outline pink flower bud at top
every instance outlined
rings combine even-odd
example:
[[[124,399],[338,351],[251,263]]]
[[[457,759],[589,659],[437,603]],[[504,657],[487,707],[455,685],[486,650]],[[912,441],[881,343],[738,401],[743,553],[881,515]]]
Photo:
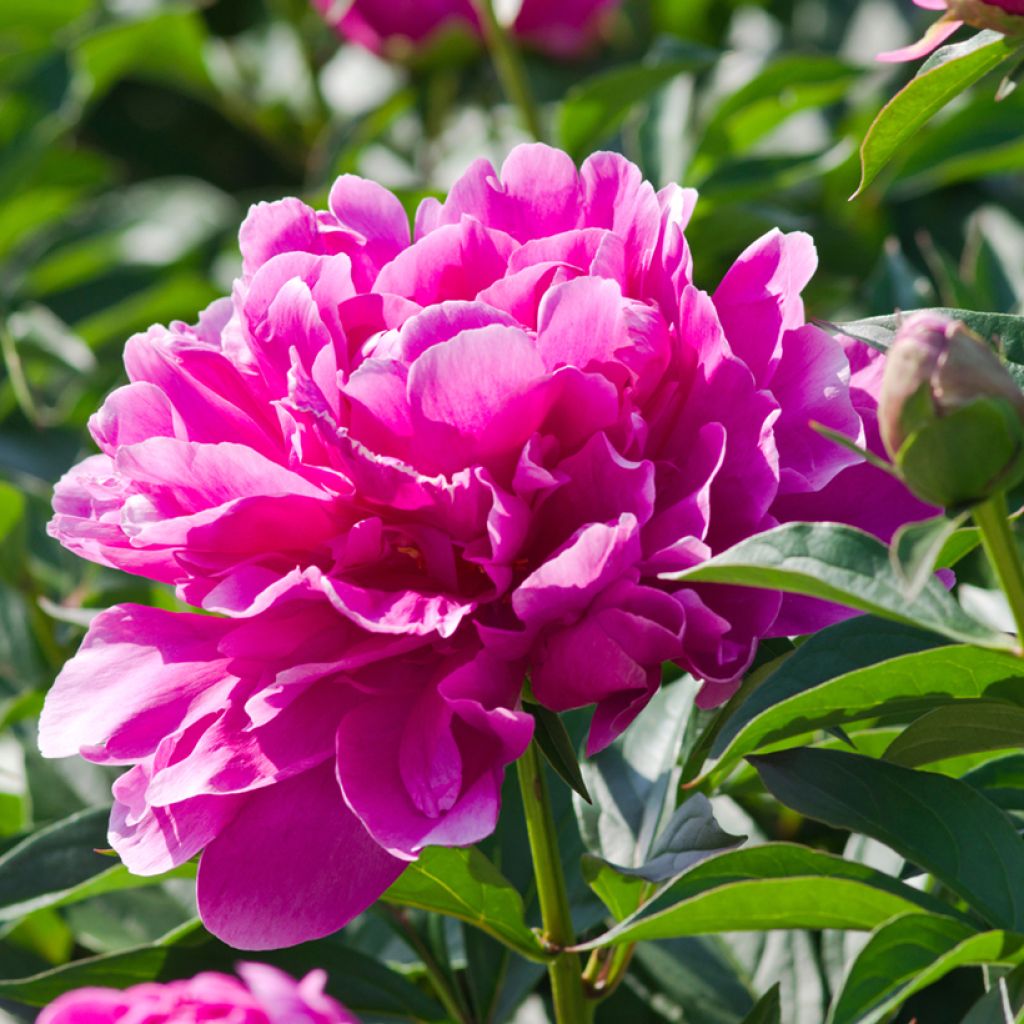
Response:
[[[1024,31],[1024,0],[948,0],[948,11],[952,17],[979,28],[988,28],[1008,34],[1015,34]]]
[[[1020,476],[1024,443],[1024,395],[999,358],[985,342],[962,323],[928,311],[911,317],[904,323],[888,353],[879,405],[879,427],[885,447],[912,490],[924,499],[948,507],[983,500]]]
[[[977,28],[994,30],[1007,35],[1024,35],[1024,0],[912,0],[916,5],[927,10],[943,12],[937,21],[932,24],[922,38],[908,46],[878,54],[877,59],[884,62],[899,62],[919,59],[933,52],[965,24]]]

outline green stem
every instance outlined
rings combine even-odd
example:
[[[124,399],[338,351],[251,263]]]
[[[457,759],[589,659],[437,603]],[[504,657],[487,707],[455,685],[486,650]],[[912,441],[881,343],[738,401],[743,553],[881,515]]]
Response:
[[[524,65],[518,50],[496,16],[492,0],[471,0],[480,20],[486,42],[503,89],[508,98],[520,111],[525,127],[536,140],[543,141],[543,133],[538,109],[530,88]]]
[[[1011,609],[1017,629],[1018,642],[1024,641],[1024,567],[1009,522],[1005,495],[1000,493],[973,509],[972,513],[981,534],[983,546]]]
[[[591,1017],[585,1000],[578,955],[559,951],[574,944],[574,933],[548,790],[538,747],[534,741],[516,764],[522,797],[541,913],[544,945],[558,954],[548,964],[556,1024],[585,1024]]]
[[[458,1024],[470,1024],[471,1018],[450,985],[444,970],[433,955],[426,944],[409,921],[404,911],[382,904],[383,908],[394,924],[402,938],[420,958],[434,993],[438,998],[449,1015]]]

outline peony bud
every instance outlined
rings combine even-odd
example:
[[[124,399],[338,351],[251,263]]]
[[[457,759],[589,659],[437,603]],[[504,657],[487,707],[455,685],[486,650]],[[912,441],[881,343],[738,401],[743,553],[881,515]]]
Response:
[[[924,500],[949,508],[974,505],[1024,478],[1024,394],[993,351],[963,324],[934,313],[920,313],[906,320],[887,356],[879,407],[879,424],[883,443],[910,489]]]

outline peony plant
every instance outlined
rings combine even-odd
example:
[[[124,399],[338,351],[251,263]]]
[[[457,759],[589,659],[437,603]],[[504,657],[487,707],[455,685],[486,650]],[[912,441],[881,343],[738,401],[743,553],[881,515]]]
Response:
[[[15,100],[0,112],[10,163],[0,241],[5,290],[0,326],[0,684],[0,1018],[44,1023],[345,1024],[359,1018],[439,1022],[874,1024],[887,1020],[1007,1021],[1024,1011],[1023,565],[1015,525],[1024,495],[1024,322],[1019,313],[1015,105],[968,100],[858,205],[845,206],[852,143],[889,75],[866,74],[848,59],[882,21],[837,18],[825,0],[731,4],[592,4],[332,4],[365,46],[410,65],[347,102],[366,55],[329,59],[330,40],[303,5],[23,4],[0,20],[18,53],[3,66]],[[876,172],[956,90],[1006,64],[1005,97],[1021,50],[1009,9],[948,2],[942,11],[990,30],[935,54],[888,107],[865,141],[866,170]],[[505,148],[506,121],[480,102],[496,83],[439,37],[460,32],[485,43],[530,136],[560,143]],[[224,283],[242,205],[290,190],[315,198],[256,203],[244,221],[235,284]],[[828,309],[885,313],[847,325],[821,321]],[[517,58],[518,42],[563,61]],[[912,310],[934,293],[956,308]],[[563,34],[532,37],[527,15]]]
[[[291,199],[254,206],[240,233],[244,268],[231,297],[215,302],[196,323],[154,327],[126,344],[127,385],[113,392],[90,423],[100,451],[71,470],[56,487],[51,534],[79,556],[171,585],[192,613],[121,604],[101,613],[49,692],[39,728],[42,753],[129,767],[115,784],[109,841],[133,873],[161,874],[199,854],[198,902],[206,927],[237,948],[285,946],[332,933],[375,901],[425,847],[475,844],[496,828],[504,767],[524,755],[535,725],[521,704],[524,677],[532,700],[551,713],[593,706],[587,751],[596,755],[624,730],[656,693],[666,661],[702,680],[697,702],[709,709],[733,696],[762,638],[811,632],[850,613],[821,601],[665,580],[777,524],[808,518],[851,523],[887,540],[899,525],[929,513],[899,482],[813,430],[812,421],[879,451],[875,399],[882,362],[867,348],[806,323],[800,292],[816,266],[810,237],[773,231],[747,248],[711,295],[694,284],[685,228],[697,196],[673,185],[658,193],[624,157],[602,152],[577,168],[558,150],[536,145],[515,149],[500,170],[476,161],[442,201],[424,201],[411,234],[401,203],[376,183],[347,175],[335,182],[325,212]]]

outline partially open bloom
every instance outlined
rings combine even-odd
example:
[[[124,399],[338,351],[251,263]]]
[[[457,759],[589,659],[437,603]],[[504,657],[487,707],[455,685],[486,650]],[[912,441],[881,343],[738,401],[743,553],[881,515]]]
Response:
[[[77,989],[59,997],[40,1012],[37,1024],[230,1024],[358,1024],[357,1019],[324,991],[326,977],[323,971],[312,971],[298,983],[286,974],[268,965],[253,963],[238,964],[239,979],[225,974],[205,972],[187,980],[137,985],[123,990],[95,987]]]
[[[312,0],[327,22],[342,36],[377,53],[387,53],[411,46],[419,48],[429,44],[433,38],[447,30],[460,29],[476,35],[480,35],[480,24],[472,0],[321,0]],[[621,0],[523,0],[509,29],[520,41],[552,56],[571,57],[584,51],[594,42],[604,18]]]
[[[912,0],[918,7],[928,10],[943,12],[940,18],[930,26],[922,39],[904,48],[879,54],[877,59],[884,62],[900,62],[914,60],[929,55],[965,24],[984,29],[991,29],[1008,34],[1024,34],[1024,0]]]
[[[694,285],[684,231],[696,194],[671,185],[658,193],[624,157],[602,152],[577,169],[565,154],[537,144],[514,149],[499,174],[482,159],[469,167],[445,200],[422,203],[412,236],[400,201],[374,182],[342,176],[319,213],[294,198],[254,207],[240,232],[244,269],[231,297],[213,304],[193,327],[178,322],[131,338],[124,357],[131,383],[113,393],[90,424],[101,451],[71,470],[57,486],[52,534],[81,556],[173,585],[181,599],[209,614],[178,614],[127,605],[102,613],[50,692],[40,727],[43,753],[133,766],[117,783],[110,841],[134,872],[160,872],[201,852],[197,896],[208,927],[237,946],[274,946],[331,932],[373,901],[426,844],[471,844],[495,827],[502,771],[529,743],[532,720],[519,709],[520,682],[528,673],[535,699],[555,711],[594,705],[589,750],[607,745],[656,692],[663,662],[673,660],[705,681],[699,701],[709,707],[732,695],[761,637],[809,631],[842,614],[831,607],[771,592],[661,580],[783,520],[832,519],[859,525],[886,539],[901,522],[928,514],[897,482],[811,430],[812,419],[878,449],[875,402],[882,362],[860,344],[842,344],[805,322],[800,292],[816,266],[811,239],[774,230],[744,252],[711,296]]]

